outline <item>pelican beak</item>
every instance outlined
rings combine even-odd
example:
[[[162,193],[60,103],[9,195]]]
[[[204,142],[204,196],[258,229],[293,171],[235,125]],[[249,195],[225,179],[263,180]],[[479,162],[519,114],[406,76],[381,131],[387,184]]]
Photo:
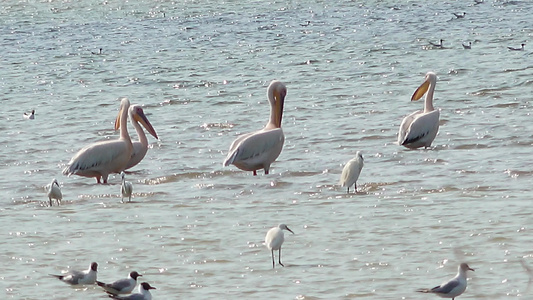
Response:
[[[275,103],[277,108],[276,111],[276,115],[277,127],[280,128],[281,126],[283,112],[284,104],[284,100],[286,96],[287,90],[283,88],[284,89],[278,90],[277,89],[274,93]]]
[[[120,110],[115,121],[115,130],[118,130],[120,127],[121,116],[123,108],[122,106]]]
[[[141,123],[144,127],[151,135],[157,139],[158,139],[157,133],[151,124],[142,110],[139,110],[138,112],[134,114],[134,118],[137,122]]]
[[[427,91],[429,87],[431,81],[427,80],[421,85],[420,85],[414,93],[411,99],[411,101],[415,101],[420,99]]]

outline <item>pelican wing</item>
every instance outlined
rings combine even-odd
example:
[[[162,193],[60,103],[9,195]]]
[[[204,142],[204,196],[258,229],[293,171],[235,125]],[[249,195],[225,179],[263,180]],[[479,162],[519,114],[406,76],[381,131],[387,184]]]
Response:
[[[93,144],[83,148],[72,158],[67,167],[63,170],[63,174],[67,175],[74,174],[79,171],[93,170],[97,171],[107,167],[115,161],[122,154],[127,151],[127,146],[120,138],[119,140],[109,141],[105,141]],[[117,172],[122,170],[110,170]]]
[[[263,130],[253,133],[242,135],[233,142],[229,153],[224,162],[224,166],[227,166],[233,163],[242,162],[248,165],[254,165],[261,164],[267,160],[269,164],[277,158],[281,152],[284,141],[284,135],[281,128],[277,128],[275,129]]]
[[[398,143],[401,145],[412,144],[418,142],[427,141],[427,139],[431,139],[428,144],[431,144],[438,130],[439,124],[439,116],[440,114],[438,110],[436,110],[426,113],[420,110],[413,113],[408,116],[402,121],[398,138]]]

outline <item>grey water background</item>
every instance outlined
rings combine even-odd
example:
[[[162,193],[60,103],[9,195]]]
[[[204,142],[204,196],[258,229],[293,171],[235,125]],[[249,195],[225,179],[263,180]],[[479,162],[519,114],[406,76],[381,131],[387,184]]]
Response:
[[[105,294],[96,286],[72,288],[47,275],[71,269],[86,269],[92,260],[99,263],[98,280],[113,281],[134,270],[144,275],[141,279],[155,286],[153,299],[432,299],[437,296],[415,293],[416,288],[432,287],[455,275],[458,263],[465,261],[477,271],[469,274],[469,288],[459,299],[530,298],[529,276],[519,261],[533,267],[531,217],[533,124],[532,117],[531,1],[419,1],[5,1],[0,3],[0,90],[3,103],[0,142],[1,234],[2,244],[0,286],[8,299],[106,299]],[[126,177],[134,183],[134,203],[120,204],[120,176],[111,175],[108,185],[96,185],[94,179],[62,176],[61,171],[78,149],[96,141],[119,138],[112,125],[122,96],[143,107],[161,139],[148,138],[152,146],[144,160]],[[274,79],[282,80],[288,87],[283,124],[286,140],[283,152],[271,168],[271,175],[256,175],[221,165],[232,140],[239,134],[259,129],[268,121],[267,84]],[[424,104],[409,99],[429,70],[438,74],[434,105],[441,110],[441,127],[431,150],[409,150],[394,144],[401,119]],[[284,267],[271,268],[270,253],[262,243],[267,230],[283,221],[297,234],[287,234],[283,250]],[[359,193],[349,195],[337,184],[343,166],[358,150],[362,151],[366,162],[358,183]],[[48,207],[44,185],[57,177],[65,196],[61,206]],[[36,109],[36,120],[23,120],[21,113]],[[444,39],[445,49],[431,48],[428,43]],[[508,51],[507,46],[517,47],[526,42],[525,51]],[[464,50],[460,43],[472,42],[472,50]],[[467,12],[465,18],[457,19],[451,13]]]

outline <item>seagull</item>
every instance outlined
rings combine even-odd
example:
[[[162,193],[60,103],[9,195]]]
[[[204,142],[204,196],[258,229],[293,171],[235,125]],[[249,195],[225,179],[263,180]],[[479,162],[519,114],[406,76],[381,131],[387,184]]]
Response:
[[[524,50],[524,48],[525,44],[523,43],[522,43],[520,48],[508,47],[506,47],[510,50],[515,51],[520,51]]]
[[[273,268],[275,268],[274,250],[279,250],[278,255],[278,261],[281,266],[284,266],[281,261],[281,247],[284,241],[284,235],[283,230],[287,230],[294,234],[295,233],[284,224],[279,224],[279,226],[271,228],[267,233],[265,237],[265,243],[268,249],[270,249],[272,254],[272,260]]]
[[[109,295],[109,297],[113,299],[124,300],[151,300],[152,296],[150,292],[150,289],[156,289],[156,288],[145,282],[144,282],[139,285],[139,293],[134,294],[127,296],[123,296]]]
[[[98,265],[96,262],[92,262],[88,270],[82,271],[71,271],[64,275],[58,275],[48,274],[53,276],[66,283],[72,285],[80,285],[84,284],[87,285],[94,284],[97,278],[97,269]]]
[[[475,4],[473,5],[477,5],[483,3],[483,0],[474,0]]]
[[[23,113],[23,118],[25,119],[29,119],[33,120],[35,117],[35,110],[32,110],[31,113]]]
[[[464,18],[466,14],[466,12],[461,13],[463,14],[457,13],[453,13],[454,16],[459,19],[460,18]]]
[[[131,198],[133,189],[133,186],[131,182],[125,180],[125,174],[122,170],[121,175],[122,179],[121,192],[122,198],[121,202],[124,202],[124,197],[129,197],[129,201],[127,202],[131,202]]]
[[[469,43],[467,44],[462,43],[463,48],[466,49],[471,49],[472,42],[471,44],[471,42],[467,42]]]
[[[364,164],[364,160],[362,155],[360,151],[357,151],[355,158],[351,159],[344,167],[341,175],[340,182],[341,187],[347,187],[347,193],[349,193],[349,186],[355,185],[354,190],[357,191],[357,184],[356,182],[359,176]]]
[[[429,43],[434,47],[439,48],[443,48],[443,41],[445,40],[441,39],[440,39],[438,44],[436,43],[434,43],[430,41]]]
[[[52,199],[56,199],[58,206],[59,206],[62,199],[62,193],[59,185],[57,179],[54,178],[50,184],[48,185],[47,186],[48,190],[47,191],[48,199],[49,197],[50,206],[52,206]]]
[[[471,268],[465,263],[461,263],[458,268],[458,272],[456,276],[447,282],[444,283],[431,289],[420,289],[416,292],[429,293],[433,293],[437,295],[442,298],[451,298],[453,300],[458,296],[462,294],[466,290],[467,284],[466,273],[468,270],[475,271]]]
[[[127,294],[132,292],[137,282],[137,277],[142,276],[135,271],[129,273],[128,278],[118,280],[112,283],[107,284],[96,280],[96,284],[104,289],[107,293],[115,295],[122,294]]]

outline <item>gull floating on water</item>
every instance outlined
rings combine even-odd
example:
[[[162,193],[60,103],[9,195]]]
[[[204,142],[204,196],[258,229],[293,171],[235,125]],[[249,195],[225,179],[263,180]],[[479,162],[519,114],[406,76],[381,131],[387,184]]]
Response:
[[[98,52],[96,52],[92,51],[94,52],[90,52],[95,55],[100,55],[104,53],[102,51],[104,50],[101,48],[99,48]]]
[[[453,13],[454,16],[459,19],[460,18],[464,18],[466,14],[466,12],[461,13],[463,14],[457,13]]]
[[[146,130],[154,137],[158,139],[157,133],[149,121],[144,112],[141,106],[137,105],[132,105],[129,109],[129,115],[131,124],[133,125],[135,129],[139,139],[139,141],[132,142],[133,148],[133,152],[131,157],[125,169],[129,169],[133,167],[139,163],[145,156],[148,150],[148,141],[144,132],[142,128],[139,123],[143,125]]]
[[[473,42],[468,42],[468,44],[466,44],[462,43],[463,48],[466,49],[471,49],[472,43]]]
[[[35,117],[35,110],[32,110],[31,113],[23,113],[23,118],[25,119],[29,119],[33,120]]]
[[[275,268],[275,262],[274,251],[278,249],[278,261],[281,266],[284,266],[281,261],[281,247],[284,242],[284,234],[283,230],[286,230],[294,234],[295,233],[284,224],[279,224],[279,226],[271,228],[267,233],[265,237],[265,243],[267,248],[271,250],[273,268]]]
[[[264,168],[265,174],[269,174],[270,164],[275,161],[282,151],[285,137],[281,126],[284,102],[287,90],[284,84],[279,81],[274,80],[270,84],[267,90],[267,96],[270,103],[270,117],[269,121],[263,129],[254,132],[241,135],[235,139],[231,145],[227,156],[223,163],[223,167],[232,164],[238,168],[245,171],[253,171],[253,176],[257,175],[257,170]]]
[[[355,185],[354,188],[355,192],[357,192],[357,179],[358,179],[364,164],[364,160],[362,155],[360,151],[357,151],[355,157],[349,161],[344,167],[341,175],[340,182],[341,187],[347,187],[347,193],[349,193],[350,186]]]
[[[59,206],[62,199],[62,193],[59,185],[57,179],[54,178],[51,182],[47,187],[48,188],[47,195],[49,199],[50,206],[52,206],[52,199],[56,199],[58,206]]]
[[[425,94],[426,94],[424,106],[424,110],[416,111],[404,118],[400,126],[398,137],[398,144],[411,149],[415,149],[421,147],[430,147],[437,134],[439,126],[439,120],[440,112],[433,107],[433,96],[437,78],[436,74],[432,72],[428,72],[425,77],[425,81],[414,93],[411,99],[412,102],[418,100]]]
[[[155,287],[151,286],[148,283],[144,282],[139,285],[139,293],[134,294],[127,296],[123,296],[109,295],[109,297],[113,299],[124,300],[151,300],[152,296],[150,292],[151,289],[156,289]]]
[[[458,272],[456,276],[447,282],[442,283],[442,284],[431,289],[420,289],[416,292],[429,293],[433,293],[443,298],[451,298],[453,300],[460,295],[466,290],[467,284],[466,272],[469,270],[473,271],[475,270],[471,268],[465,263],[461,263],[458,268]]]
[[[525,45],[526,44],[522,43],[520,48],[508,47],[506,47],[510,50],[515,51],[521,51],[525,49],[525,47],[524,49]]]
[[[443,48],[443,41],[445,40],[441,39],[440,38],[439,43],[434,43],[430,41],[428,42],[434,47],[439,48]]]
[[[133,189],[133,186],[131,182],[125,180],[125,173],[123,172],[121,172],[122,181],[121,188],[121,192],[122,200],[120,201],[124,202],[124,198],[128,196],[129,200],[128,202],[131,202],[131,198]]]
[[[97,285],[103,288],[107,293],[115,295],[122,294],[128,294],[132,292],[137,282],[137,277],[143,276],[135,271],[129,273],[128,278],[118,280],[112,283],[107,284],[96,280]]]
[[[107,183],[109,173],[119,173],[125,169],[130,159],[133,152],[133,146],[127,130],[127,120],[130,103],[128,99],[124,98],[121,101],[120,110],[115,122],[115,130],[120,129],[120,138],[116,140],[98,142],[87,146],[78,151],[74,157],[70,161],[67,166],[63,171],[64,176],[74,174],[80,176],[96,178],[97,183],[101,183],[101,178],[103,183]]]
[[[57,275],[49,274],[68,284],[75,285],[79,285],[83,284],[86,285],[90,285],[95,283],[97,278],[97,269],[98,265],[96,262],[92,262],[88,270],[82,271],[77,271],[73,270],[64,275]]]

